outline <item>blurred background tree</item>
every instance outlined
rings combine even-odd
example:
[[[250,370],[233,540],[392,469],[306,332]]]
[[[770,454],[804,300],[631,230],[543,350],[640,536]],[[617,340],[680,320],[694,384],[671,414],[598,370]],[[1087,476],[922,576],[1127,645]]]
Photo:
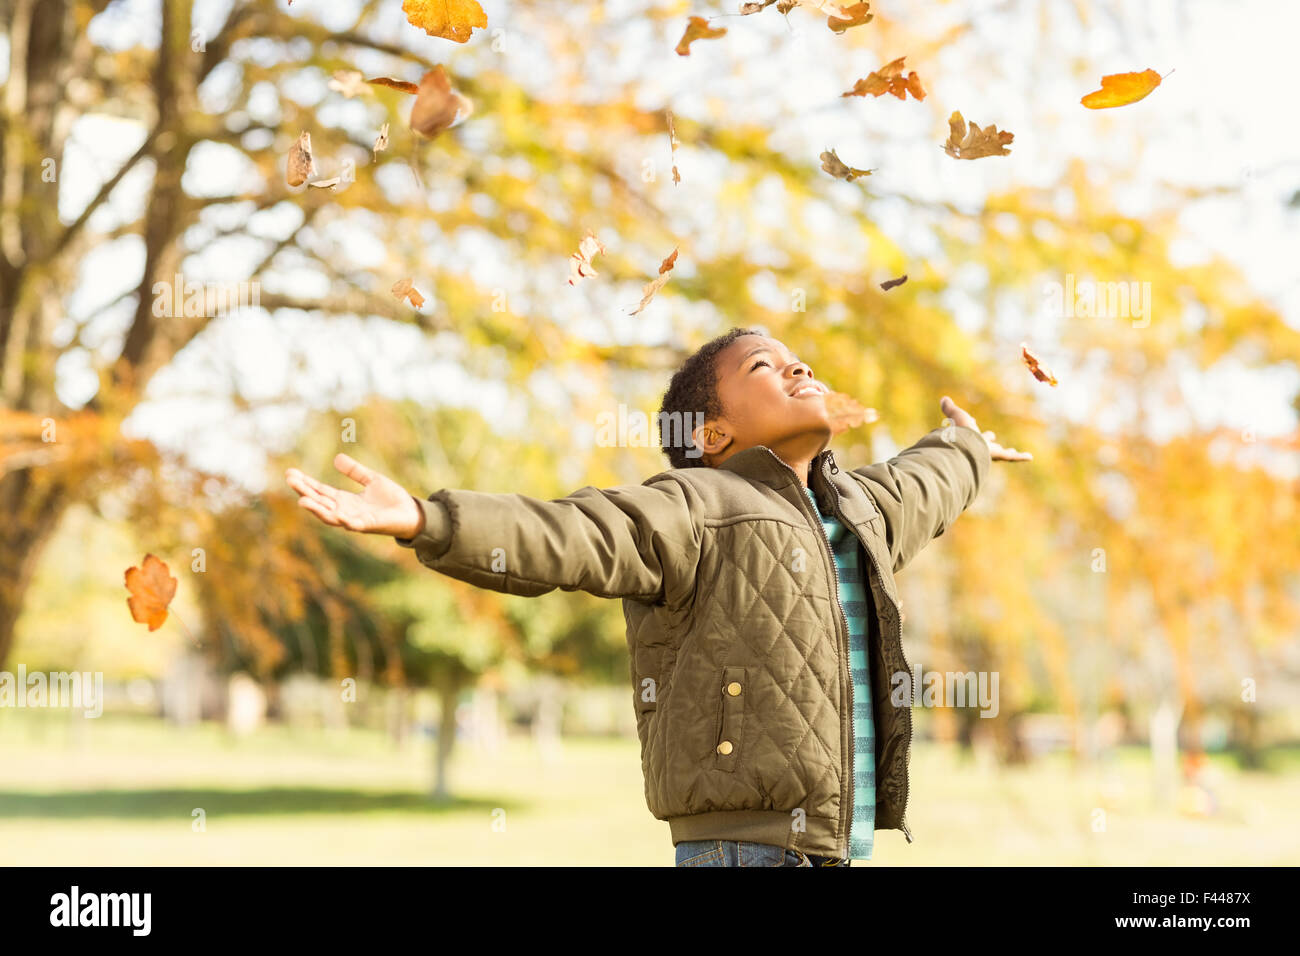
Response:
[[[622,634],[617,609],[557,593],[528,604],[439,582],[386,542],[340,542],[298,513],[278,479],[289,461],[328,481],[332,454],[345,449],[420,492],[445,485],[555,497],[581,485],[638,482],[666,465],[655,448],[598,448],[592,423],[621,404],[651,412],[680,357],[729,325],[759,325],[786,342],[828,382],[878,410],[880,422],[837,439],[843,460],[880,460],[938,424],[937,397],[948,392],[1006,444],[1034,451],[1033,466],[998,467],[976,506],[902,581],[909,641],[960,669],[999,669],[1005,726],[1046,696],[1080,725],[1103,704],[1125,701],[1147,715],[1165,698],[1182,702],[1191,728],[1203,703],[1240,710],[1243,680],[1293,680],[1300,539],[1296,535],[1295,375],[1300,344],[1278,301],[1223,252],[1194,246],[1195,210],[1253,203],[1240,235],[1260,235],[1259,189],[1294,229],[1296,162],[1256,171],[1230,134],[1218,135],[1219,183],[1195,182],[1187,170],[1211,161],[1170,163],[1170,150],[1195,134],[1199,75],[1188,65],[1143,104],[1092,116],[1076,104],[1103,71],[1076,46],[1081,31],[1107,40],[1105,62],[1162,53],[1192,26],[1118,4],[1004,2],[993,9],[883,7],[871,23],[836,37],[807,9],[727,18],[728,35],[674,55],[687,8],[648,1],[631,14],[602,3],[514,2],[466,45],[433,39],[406,24],[397,0],[286,5],[270,0],[4,0],[0,188],[0,510],[0,665],[7,659],[43,548],[71,505],[129,498],[139,545],[181,557],[202,546],[222,575],[181,579],[201,597],[208,649],[271,679],[299,666],[336,676],[349,670],[442,687],[444,730],[456,691],[507,654],[557,674],[614,673]],[[350,98],[328,84],[338,69],[414,80],[441,62],[475,114],[429,143],[405,127],[409,96],[383,88]],[[1044,307],[1046,290],[1067,280],[1149,283],[1151,314],[1068,319]],[[254,280],[259,304],[232,314],[160,315],[158,286]],[[1017,133],[1010,157],[957,163],[939,150],[952,109]],[[923,103],[839,98],[857,77],[905,52],[930,93]],[[322,175],[356,170],[340,190],[287,187],[285,153],[308,130]],[[595,277],[570,288],[566,261],[588,227],[608,244]],[[1258,384],[1274,434],[1218,411],[1244,383]],[[664,255],[682,249],[671,281],[642,316],[626,316]],[[817,157],[827,147],[874,176],[848,184],[825,175]],[[1018,356],[1027,338],[1062,380],[1056,389],[1033,381]],[[414,310],[387,291],[408,276],[429,301]],[[387,406],[405,398],[431,409],[427,416]],[[391,147],[371,151],[382,124],[391,124]],[[885,293],[878,282],[905,273],[909,282]],[[682,146],[669,149],[667,107]],[[1025,49],[993,57],[1019,36]]]

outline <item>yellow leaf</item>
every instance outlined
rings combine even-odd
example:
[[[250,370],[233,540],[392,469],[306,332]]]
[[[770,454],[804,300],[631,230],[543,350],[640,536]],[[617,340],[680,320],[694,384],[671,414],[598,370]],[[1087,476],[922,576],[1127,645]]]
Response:
[[[410,23],[433,36],[464,43],[470,39],[473,27],[484,28],[488,25],[486,14],[476,0],[404,0],[402,8]]]
[[[1144,98],[1160,85],[1162,78],[1155,70],[1148,69],[1140,73],[1134,72],[1106,75],[1102,77],[1101,88],[1082,97],[1080,103],[1090,109],[1111,108],[1130,104]]]

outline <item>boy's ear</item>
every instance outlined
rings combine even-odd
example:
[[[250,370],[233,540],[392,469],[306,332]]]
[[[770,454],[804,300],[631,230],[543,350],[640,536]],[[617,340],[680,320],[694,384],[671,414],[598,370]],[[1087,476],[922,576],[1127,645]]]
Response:
[[[723,451],[732,444],[733,438],[715,421],[702,424],[696,427],[692,434],[693,440],[705,456],[714,456]]]

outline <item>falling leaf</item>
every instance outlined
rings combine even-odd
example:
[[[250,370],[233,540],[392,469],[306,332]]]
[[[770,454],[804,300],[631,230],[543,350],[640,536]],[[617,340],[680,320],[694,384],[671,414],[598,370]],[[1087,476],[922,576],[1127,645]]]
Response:
[[[1116,107],[1131,104],[1144,98],[1160,85],[1162,78],[1155,70],[1148,69],[1140,73],[1134,72],[1106,75],[1101,78],[1101,88],[1082,97],[1080,103],[1090,109],[1098,109]]]
[[[329,89],[337,91],[347,98],[351,98],[367,92],[363,74],[357,71],[337,70],[328,84]]]
[[[878,417],[876,410],[864,406],[846,393],[834,391],[828,391],[825,397],[825,404],[832,426],[832,434],[836,435],[855,427],[876,421]]]
[[[315,172],[311,149],[311,141],[309,132],[303,131],[299,139],[289,151],[287,169],[287,184],[294,187],[300,186],[310,178]]]
[[[168,615],[167,608],[175,594],[178,582],[175,577],[170,576],[168,567],[162,560],[150,553],[145,555],[141,567],[129,567],[125,573],[125,585],[129,592],[128,604],[133,620],[148,624],[149,631],[157,630],[166,620]]]
[[[679,142],[676,137],[672,114],[670,110],[666,110],[668,129],[670,136],[670,151],[672,159],[672,172],[674,185],[680,183],[680,177],[675,159],[676,150],[679,145]]]
[[[793,5],[800,5],[819,12],[825,13],[829,16],[842,20],[851,20],[853,16],[849,11],[857,4],[848,4],[826,0],[794,0]],[[778,4],[778,9],[786,4]]]
[[[865,24],[873,19],[873,15],[868,12],[870,5],[866,2],[862,2],[846,8],[844,12],[850,15],[851,19],[846,20],[830,15],[827,19],[827,25],[835,33],[842,34],[852,27]]]
[[[385,122],[376,138],[372,150],[376,157],[378,153],[387,149],[389,144],[389,124]]]
[[[425,30],[429,35],[464,43],[470,39],[473,27],[486,28],[488,24],[486,15],[477,0],[403,0],[402,9],[411,24]]]
[[[326,180],[314,181],[308,183],[308,187],[329,188],[336,187],[341,181],[341,176],[336,176]]]
[[[842,97],[871,95],[878,97],[889,92],[900,99],[905,99],[909,91],[916,100],[923,100],[926,94],[917,75],[914,71],[903,76],[905,56],[890,62],[880,69],[857,81],[851,90],[841,94]]]
[[[414,308],[418,309],[423,306],[425,299],[413,286],[412,279],[408,278],[403,278],[393,285],[391,292],[400,301],[406,298]]]
[[[418,84],[386,77],[378,77],[366,80],[367,84],[383,86],[401,91],[406,93],[415,94],[420,90]]]
[[[576,285],[578,280],[598,274],[591,265],[591,260],[596,253],[606,253],[605,247],[590,230],[581,241],[579,251],[570,256],[571,274],[567,281],[571,285]]]
[[[685,31],[675,50],[678,55],[685,56],[690,55],[690,44],[699,39],[719,38],[726,33],[726,28],[711,28],[706,18],[698,16],[691,16]]]
[[[1031,372],[1038,381],[1046,382],[1052,386],[1056,386],[1058,381],[1051,371],[1041,364],[1041,360],[1029,349],[1026,343],[1021,343],[1023,360]]]
[[[432,139],[449,127],[460,117],[467,117],[473,113],[473,106],[470,100],[452,89],[444,67],[439,65],[423,75],[419,85],[417,98],[412,110],[409,123],[411,128],[420,135]]]
[[[1009,150],[1005,147],[1013,141],[1015,134],[1005,131],[998,131],[995,124],[981,129],[977,124],[971,123],[968,132],[966,122],[960,112],[954,111],[949,119],[950,135],[943,148],[951,157],[959,159],[973,159],[998,155],[1009,155]]]
[[[879,285],[883,291],[888,291],[906,282],[908,277],[906,273],[900,277],[887,280]]]
[[[870,176],[873,170],[865,170],[849,167],[841,161],[834,150],[824,151],[820,154],[823,170],[836,178],[842,179],[850,182],[862,176]]]
[[[639,305],[629,315],[635,315],[642,311],[655,295],[670,278],[669,274],[675,264],[679,250],[675,248],[671,254],[663,260],[659,268],[659,275],[643,287],[643,296]]]

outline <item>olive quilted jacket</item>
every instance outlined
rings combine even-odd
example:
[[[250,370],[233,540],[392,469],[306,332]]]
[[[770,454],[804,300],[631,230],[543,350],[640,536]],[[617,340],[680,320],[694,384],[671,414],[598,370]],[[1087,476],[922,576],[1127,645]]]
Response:
[[[670,469],[637,484],[602,489],[586,486],[557,501],[443,488],[421,501],[426,526],[414,539],[396,539],[430,568],[478,586],[531,597],[558,588],[623,599],[646,801],[654,816],[669,823],[673,841],[719,839],[762,842],[817,855],[847,857],[853,798],[851,696],[847,623],[839,602],[833,560],[818,517],[792,469],[763,445],[736,453],[717,468]],[[912,841],[906,818],[912,717],[909,703],[895,706],[891,675],[912,675],[901,645],[901,612],[894,575],[972,504],[991,464],[984,437],[970,428],[948,424],[886,461],[844,472],[827,449],[813,461],[809,488],[863,543],[880,638],[869,650],[876,739],[876,829],[899,829]]]

